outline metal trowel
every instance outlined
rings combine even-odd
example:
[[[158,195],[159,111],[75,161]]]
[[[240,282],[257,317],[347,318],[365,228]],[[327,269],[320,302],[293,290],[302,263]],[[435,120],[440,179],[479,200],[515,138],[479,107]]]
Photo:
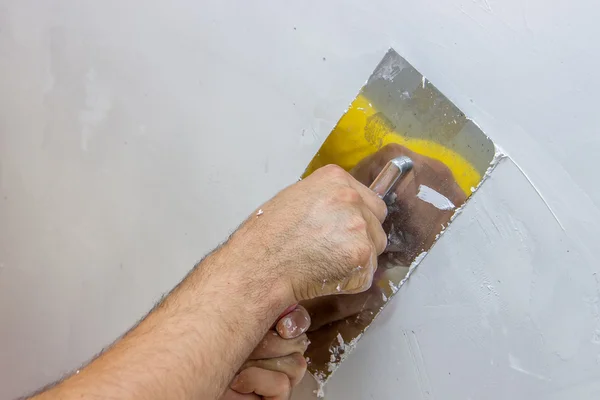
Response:
[[[493,143],[475,123],[471,120],[409,63],[390,48],[307,167],[303,178],[326,164],[337,164],[349,171],[355,178],[372,189],[386,201],[389,213],[384,225],[388,238],[388,247],[378,260],[378,267],[371,289],[364,293],[353,295],[334,295],[313,300],[303,304],[311,314],[313,324],[308,335],[311,343],[307,351],[308,369],[322,387],[356,345],[371,323],[408,278],[467,200],[491,171],[502,156]]]

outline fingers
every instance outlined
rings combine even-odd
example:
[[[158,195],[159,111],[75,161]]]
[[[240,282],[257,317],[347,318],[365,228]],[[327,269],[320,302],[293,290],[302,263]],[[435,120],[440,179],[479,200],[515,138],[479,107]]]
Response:
[[[376,217],[380,224],[384,222],[388,212],[387,207],[384,201],[376,194],[349,174],[348,175],[348,181],[349,185],[359,193],[364,203],[374,216]]]
[[[283,339],[276,331],[269,331],[252,353],[248,359],[252,360],[282,357],[297,353],[304,354],[310,342],[305,334],[303,334],[295,338],[289,339]]]
[[[350,187],[358,193],[363,203],[360,208],[361,214],[367,225],[367,232],[368,238],[373,250],[368,256],[369,259],[362,264],[356,266],[357,270],[342,283],[340,292],[352,294],[362,292],[368,289],[371,285],[373,277],[377,264],[377,256],[383,252],[387,246],[387,235],[383,229],[382,224],[386,217],[388,212],[386,204],[380,197],[349,174],[347,174],[347,181]],[[337,290],[341,286],[335,286]]]
[[[338,292],[342,294],[356,294],[364,292],[368,290],[372,287],[373,279],[377,266],[377,255],[375,251],[372,251],[369,263],[365,266],[362,266],[359,270],[355,272],[340,285],[344,288]]]
[[[387,205],[385,203],[380,197],[353,177],[349,176],[349,185],[358,192],[363,200],[365,207],[360,209],[368,225],[368,233],[376,249],[377,255],[382,254],[387,245],[387,236],[382,226],[383,223],[388,213]]]
[[[234,379],[230,385],[231,389],[241,394],[249,394],[254,393],[262,397],[266,400],[288,400],[291,393],[291,386],[289,378],[285,373],[264,369],[257,367],[249,367],[240,372]]]
[[[295,353],[291,355],[283,357],[258,360],[250,360],[246,362],[242,368],[247,369],[257,367],[266,370],[283,373],[287,376],[292,387],[293,387],[299,383],[303,377],[306,371],[307,365],[306,361],[303,355],[299,353]]]
[[[361,210],[363,217],[367,221],[367,226],[368,234],[375,248],[377,255],[382,254],[386,247],[388,242],[387,235],[384,230],[380,221],[368,208],[364,207]]]
[[[305,308],[301,306],[297,306],[294,310],[290,312],[278,321],[276,325],[276,330],[283,339],[293,339],[303,334],[309,329],[311,322],[309,314]]]
[[[231,383],[230,388],[221,400],[250,400],[263,399],[280,400],[289,399],[292,387],[298,384],[306,372],[307,364],[303,356],[309,343],[308,338],[304,333],[310,326],[310,317],[308,311],[303,307],[298,305],[295,309],[282,317],[277,324],[277,328],[280,334],[275,331],[269,331],[250,356],[249,360],[242,366],[241,371]]]

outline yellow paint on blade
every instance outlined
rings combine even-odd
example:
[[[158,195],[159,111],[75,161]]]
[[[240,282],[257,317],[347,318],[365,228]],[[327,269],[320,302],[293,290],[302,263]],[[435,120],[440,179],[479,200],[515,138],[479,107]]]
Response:
[[[444,163],[452,172],[456,181],[468,197],[471,193],[471,188],[477,186],[482,178],[480,173],[461,155],[437,142],[423,139],[409,138],[394,130],[384,117],[379,118],[376,110],[366,97],[359,95],[353,102],[348,111],[344,114],[308,166],[302,177],[308,176],[315,170],[327,164],[337,164],[348,170],[352,168],[361,160],[388,144],[395,143],[402,145],[418,153],[438,160]]]

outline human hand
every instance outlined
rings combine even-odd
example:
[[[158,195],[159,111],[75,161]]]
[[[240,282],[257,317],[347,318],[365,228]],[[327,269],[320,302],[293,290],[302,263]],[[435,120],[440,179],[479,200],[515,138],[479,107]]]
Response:
[[[466,196],[456,182],[451,171],[446,165],[439,161],[414,152],[399,144],[391,144],[384,147],[376,153],[362,160],[350,173],[362,184],[368,185],[374,180],[388,161],[399,156],[408,156],[413,162],[413,168],[396,186],[394,192],[395,198],[390,198],[389,215],[383,227],[388,234],[389,243],[386,251],[386,260],[379,260],[391,266],[402,265],[408,266],[420,252],[429,249],[435,240],[437,234],[443,229],[443,225],[448,223],[456,207],[460,207],[466,200]],[[445,209],[441,209],[423,200],[417,195],[423,187],[431,193],[437,192],[451,202]]]
[[[303,356],[309,343],[305,332],[309,329],[311,321],[307,310],[301,306],[297,306],[292,311],[283,316],[265,336],[239,371],[221,400],[285,400],[290,398],[292,388],[300,382],[306,371],[306,361]]]
[[[334,293],[357,293],[368,289],[371,285],[374,272],[377,266],[377,257],[387,246],[387,237],[381,225],[387,215],[387,207],[381,199],[340,167],[331,165],[319,169],[305,179],[283,190],[247,220],[231,239],[236,245],[230,248],[243,248],[245,261],[255,269],[253,273],[284,289],[288,305],[303,300]]]
[[[448,223],[454,210],[441,210],[417,197],[420,185],[424,185],[448,198],[456,207],[460,207],[467,198],[456,183],[450,170],[440,162],[413,152],[399,145],[389,145],[360,162],[351,172],[363,184],[370,185],[388,161],[399,156],[408,156],[413,162],[413,168],[396,186],[393,193],[388,197],[389,215],[383,225],[389,236],[389,243],[385,253],[379,257],[379,266],[408,266],[421,251],[429,249],[443,225]],[[349,296],[337,295],[322,297],[302,302],[303,306],[310,312],[312,322],[308,335],[312,343],[308,352],[312,362],[312,368],[322,368],[330,363],[330,348],[338,343],[338,334],[342,333],[343,337],[350,340],[360,335],[387,301],[389,294],[386,281],[383,286],[375,284],[367,291]],[[375,274],[374,282],[378,282],[385,270],[380,268]]]

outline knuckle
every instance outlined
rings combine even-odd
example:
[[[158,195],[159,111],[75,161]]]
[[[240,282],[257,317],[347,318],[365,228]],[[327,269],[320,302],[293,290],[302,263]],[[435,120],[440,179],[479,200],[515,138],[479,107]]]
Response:
[[[379,255],[381,255],[385,250],[387,248],[388,242],[387,236],[383,235],[379,235],[377,241],[378,239],[377,247],[376,247],[378,256]]]
[[[291,356],[293,362],[294,370],[300,372],[304,371],[307,367],[307,363],[305,357],[300,353],[293,353]]]
[[[301,354],[304,354],[306,351],[310,342],[309,341],[308,337],[305,333],[297,338],[298,347],[299,351],[297,351]]]
[[[355,214],[351,216],[350,216],[347,225],[348,223],[348,229],[353,232],[364,232],[367,230],[368,224],[361,214]]]
[[[341,186],[336,189],[334,194],[332,196],[332,200],[336,203],[346,203],[355,204],[360,202],[361,198],[360,194],[354,189],[348,186]]]
[[[353,277],[353,278],[348,287],[347,293],[352,294],[362,293],[370,288],[373,280],[373,276],[372,272],[365,271]]]
[[[388,236],[386,232],[383,227],[384,226],[379,226],[373,233],[373,239],[378,255],[382,253],[384,251],[388,244]]]
[[[321,168],[323,172],[326,176],[333,178],[339,178],[346,175],[347,173],[343,168],[337,165],[333,164],[329,164]]]
[[[367,240],[362,240],[353,245],[354,249],[353,260],[358,265],[366,265],[370,261],[373,250],[371,243]]]
[[[381,223],[382,222],[383,222],[387,216],[389,211],[387,206],[384,200],[378,197],[377,198],[375,204],[376,209],[375,211],[377,216]]]
[[[291,386],[295,386],[303,377],[305,373],[307,368],[307,364],[306,360],[300,353],[295,353],[291,356],[293,360],[293,365],[291,371],[291,375],[290,379]]]

